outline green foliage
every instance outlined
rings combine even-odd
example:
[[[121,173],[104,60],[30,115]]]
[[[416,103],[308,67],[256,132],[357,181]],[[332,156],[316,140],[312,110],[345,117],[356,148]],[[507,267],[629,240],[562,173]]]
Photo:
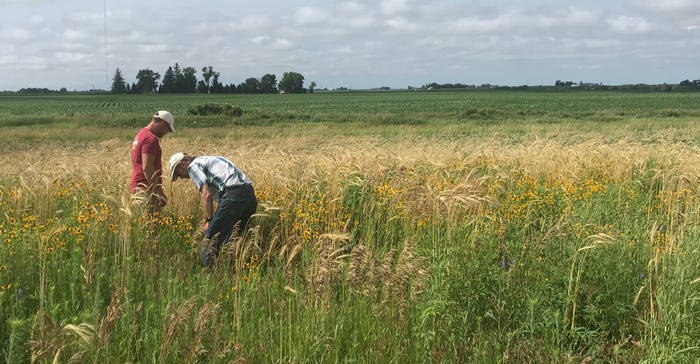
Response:
[[[304,77],[302,74],[295,72],[284,72],[284,73],[278,85],[279,90],[289,94],[305,93],[306,91],[303,86],[304,84]]]
[[[216,115],[220,115],[232,117],[240,117],[243,115],[243,111],[241,107],[237,105],[224,104],[212,103],[207,103],[203,104],[192,106],[187,112],[192,115],[205,116]]]
[[[132,128],[146,122],[156,110],[166,109],[172,112],[178,124],[191,128],[213,126],[206,122],[194,122],[197,115],[190,114],[189,110],[205,104],[237,105],[246,112],[235,122],[246,125],[263,125],[305,122],[322,123],[363,123],[367,125],[433,125],[463,123],[462,129],[479,135],[486,128],[501,127],[507,135],[524,128],[545,134],[554,126],[561,132],[577,133],[604,130],[612,138],[647,135],[649,131],[670,128],[683,129],[694,123],[700,112],[694,105],[700,96],[694,93],[681,93],[667,94],[607,92],[581,93],[525,92],[503,91],[499,92],[349,92],[342,93],[316,92],[312,95],[290,94],[238,95],[204,94],[140,94],[0,96],[0,127],[43,125],[51,127],[97,127]],[[266,87],[273,88],[274,81],[271,77],[266,80]],[[699,142],[700,140],[686,140],[683,142]]]
[[[119,68],[118,67],[115,71],[111,88],[111,93],[118,94],[123,94],[127,92],[127,85],[125,80]]]

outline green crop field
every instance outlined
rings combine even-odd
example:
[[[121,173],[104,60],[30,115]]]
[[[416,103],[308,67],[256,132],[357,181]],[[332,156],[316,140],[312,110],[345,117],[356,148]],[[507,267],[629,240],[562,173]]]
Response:
[[[694,363],[700,355],[700,93],[467,91],[463,92],[355,92],[296,95],[96,95],[0,96],[0,356],[5,362],[184,363],[353,363],[640,363]],[[227,156],[253,180],[260,204],[246,237],[232,237],[213,269],[202,269],[199,258],[201,216],[199,195],[190,181],[163,182],[169,204],[158,215],[143,215],[129,196],[130,150],[134,135],[159,108],[173,112],[177,131],[161,139],[164,161],[174,152]],[[213,106],[240,106],[241,115],[193,113]]]
[[[310,95],[138,95],[0,96],[0,125],[5,126],[74,123],[89,125],[103,117],[108,126],[132,126],[143,118],[143,114],[159,109],[167,109],[181,116],[184,127],[196,122],[196,118],[186,116],[188,109],[194,105],[209,102],[240,105],[246,112],[238,123],[261,125],[288,121],[301,122],[383,122],[389,124],[412,124],[438,120],[463,122],[473,120],[501,122],[526,121],[559,123],[566,120],[608,122],[632,119],[658,119],[699,117],[698,95],[694,93],[632,93],[610,92],[522,92],[508,91],[480,92],[371,92],[321,93]],[[225,122],[216,118],[207,122]]]

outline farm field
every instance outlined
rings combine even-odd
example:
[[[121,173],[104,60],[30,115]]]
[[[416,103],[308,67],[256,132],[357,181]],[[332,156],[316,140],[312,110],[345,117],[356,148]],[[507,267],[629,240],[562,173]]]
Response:
[[[582,363],[696,362],[700,349],[700,93],[542,92],[451,92],[319,93],[311,95],[94,95],[0,96],[0,355],[5,362],[185,363],[336,362],[383,363]],[[130,145],[135,134],[159,108],[174,112],[177,132],[162,138],[164,162],[174,152],[227,156],[252,178],[260,203],[247,237],[233,237],[212,270],[201,269],[199,255],[201,213],[198,194],[190,181],[164,182],[170,202],[159,216],[144,216],[129,199]],[[190,108],[209,103],[240,105],[241,117],[189,115]]]

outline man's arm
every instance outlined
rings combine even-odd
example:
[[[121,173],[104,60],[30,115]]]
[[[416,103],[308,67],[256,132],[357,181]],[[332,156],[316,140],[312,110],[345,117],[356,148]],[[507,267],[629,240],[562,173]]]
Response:
[[[151,154],[142,153],[142,162],[144,175],[146,179],[148,191],[149,191],[157,195],[159,199],[159,203],[163,206],[165,205],[167,200],[161,186],[157,182],[155,164],[155,156]]]
[[[207,185],[203,184],[201,188],[201,202],[205,220],[210,220],[213,216],[213,198],[211,194]],[[208,229],[209,222],[207,221],[205,224],[204,229]]]

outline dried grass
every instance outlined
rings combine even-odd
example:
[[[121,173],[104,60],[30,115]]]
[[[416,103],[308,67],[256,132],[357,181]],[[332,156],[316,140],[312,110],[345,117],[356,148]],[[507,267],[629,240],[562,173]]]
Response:
[[[195,308],[195,301],[196,297],[192,297],[178,307],[175,307],[169,304],[166,310],[166,315],[163,324],[162,335],[163,333],[161,348],[159,357],[160,359],[160,363],[168,363],[171,352],[171,347],[184,332],[185,323],[189,321]]]
[[[379,307],[397,307],[399,315],[403,317],[405,308],[425,290],[429,276],[427,259],[417,254],[415,243],[406,242],[400,248],[392,248],[383,253],[372,252],[363,245],[356,245],[350,250],[347,245],[350,241],[350,236],[343,234],[327,234],[320,237],[315,246],[315,257],[313,262],[305,272],[305,280],[307,287],[318,299],[324,302],[330,297],[332,291],[339,285],[347,285],[351,291],[364,296],[379,300]]]

